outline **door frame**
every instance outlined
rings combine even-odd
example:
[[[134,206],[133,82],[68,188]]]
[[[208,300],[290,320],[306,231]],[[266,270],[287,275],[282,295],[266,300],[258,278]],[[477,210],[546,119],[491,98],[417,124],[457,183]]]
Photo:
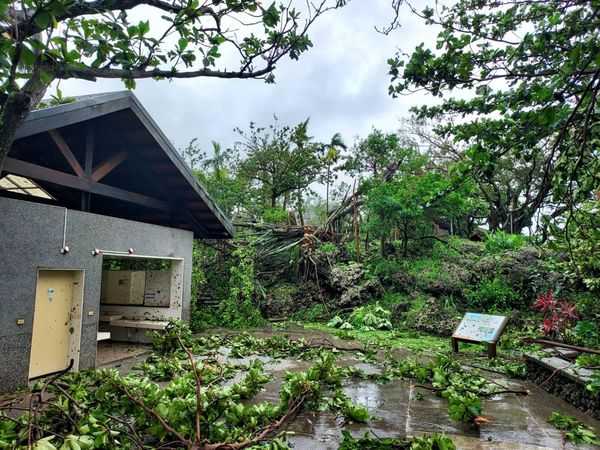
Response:
[[[78,371],[79,367],[81,340],[81,334],[83,318],[84,289],[85,287],[85,270],[83,269],[48,267],[38,267],[36,275],[36,293],[33,304],[33,313],[31,343],[33,343],[33,335],[35,327],[35,312],[37,293],[41,271],[52,271],[71,272],[73,275],[73,289],[70,309],[69,336],[67,355],[67,361],[73,360],[73,364],[70,371]],[[32,354],[30,350],[30,364]]]

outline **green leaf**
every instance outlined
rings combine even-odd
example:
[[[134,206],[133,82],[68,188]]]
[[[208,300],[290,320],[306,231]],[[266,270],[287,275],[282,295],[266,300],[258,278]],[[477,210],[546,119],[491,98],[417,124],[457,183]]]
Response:
[[[42,12],[36,15],[34,20],[36,24],[39,28],[43,30],[47,28],[48,28],[51,23],[55,22],[54,18],[48,13],[46,12]]]
[[[23,45],[21,48],[20,60],[21,64],[32,66],[35,63],[36,57],[35,53],[26,45]]]
[[[266,28],[272,28],[276,26],[280,20],[280,16],[275,4],[276,3],[272,3],[267,9],[263,9],[263,22]]]
[[[188,44],[188,40],[182,37],[182,38],[179,39],[178,42],[179,51],[182,52],[187,48]]]

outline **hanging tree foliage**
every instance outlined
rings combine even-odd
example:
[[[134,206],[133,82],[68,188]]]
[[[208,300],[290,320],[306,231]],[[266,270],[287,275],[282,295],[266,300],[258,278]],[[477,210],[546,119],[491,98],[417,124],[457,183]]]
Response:
[[[325,12],[343,6],[348,0],[321,0],[304,4],[302,16],[292,1],[286,4],[264,3],[254,0],[173,0],[105,0],[74,2],[70,0],[21,0],[1,0],[0,9],[0,169],[13,141],[16,132],[27,115],[37,104],[53,80],[75,78],[94,80],[101,78],[121,78],[129,88],[133,87],[136,79],[150,78],[161,79],[207,77],[226,78],[262,78],[271,83],[276,64],[285,56],[296,59],[312,45],[307,33],[314,21]],[[230,68],[219,61],[226,61]]]
[[[443,99],[439,105],[416,108],[417,117],[442,119],[436,129],[437,133],[463,145],[468,159],[464,169],[473,168],[477,177],[492,178],[503,158],[510,156],[517,160],[531,161],[538,157],[541,166],[540,184],[532,197],[509,213],[524,221],[514,225],[520,230],[532,212],[540,208],[551,195],[571,210],[590,197],[590,193],[599,187],[600,162],[598,157],[600,70],[600,1],[580,2],[562,0],[549,2],[460,0],[451,7],[425,8],[421,13],[409,5],[413,13],[422,18],[427,25],[441,26],[435,50],[421,44],[407,57],[400,54],[389,60],[392,82],[389,93],[395,96],[422,89]],[[455,92],[469,90],[470,96],[451,97]],[[393,1],[397,11],[403,1]]]

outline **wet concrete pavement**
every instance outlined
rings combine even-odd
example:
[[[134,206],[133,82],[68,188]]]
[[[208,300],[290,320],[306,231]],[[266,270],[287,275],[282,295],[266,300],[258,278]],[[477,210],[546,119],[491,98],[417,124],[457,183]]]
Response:
[[[96,358],[96,367],[100,368],[107,365],[129,358],[141,355],[150,351],[151,349],[150,345],[146,344],[141,344],[122,342],[118,342],[109,340],[107,341],[102,341],[98,342]]]
[[[495,381],[512,389],[530,389],[532,394],[525,396],[510,394],[500,395],[485,401],[483,414],[491,419],[491,424],[478,426],[452,421],[447,412],[447,401],[422,388],[415,387],[411,381],[395,381],[384,384],[366,380],[345,379],[343,387],[344,393],[357,403],[368,409],[373,418],[368,424],[344,424],[343,419],[332,413],[303,410],[294,419],[287,423],[285,429],[292,433],[287,437],[297,450],[336,449],[342,438],[341,431],[344,427],[355,437],[362,436],[369,431],[380,437],[405,436],[418,436],[435,432],[444,432],[452,437],[458,449],[473,450],[532,449],[599,449],[594,446],[563,444],[562,435],[546,419],[554,411],[569,415],[600,432],[600,423],[566,402],[551,395],[530,383],[507,379],[496,375]],[[265,363],[265,370],[273,375],[273,379],[251,402],[271,401],[275,403],[279,401],[278,391],[286,371],[304,371],[312,364],[296,359],[271,360],[265,357],[259,357]],[[341,345],[352,346],[356,343],[336,340],[326,333],[309,330],[284,330],[285,334],[295,338],[325,338]],[[357,366],[368,372],[379,372],[380,368],[343,354],[335,364]],[[239,358],[230,358],[227,351],[222,349],[221,359],[233,363],[246,363],[257,357]],[[251,334],[267,338],[275,333],[261,331]],[[126,371],[130,364],[123,360],[121,370]]]
[[[566,403],[527,383],[519,384],[523,388],[533,389],[532,394],[526,397],[519,397],[513,394],[504,395],[484,402],[484,414],[492,420],[491,424],[478,426],[452,421],[447,412],[447,401],[423,389],[414,387],[410,381],[394,381],[383,385],[367,380],[347,380],[342,391],[355,402],[367,408],[373,418],[368,424],[343,424],[343,420],[333,414],[305,410],[287,425],[286,429],[295,433],[288,438],[298,450],[336,449],[342,438],[341,431],[345,427],[356,438],[370,431],[379,437],[412,436],[441,432],[451,435],[459,449],[558,449],[562,448],[562,436],[546,419],[553,410],[568,414],[600,431],[598,422]],[[564,448],[592,449],[598,447],[568,445]],[[263,399],[277,401],[276,395],[264,395]]]

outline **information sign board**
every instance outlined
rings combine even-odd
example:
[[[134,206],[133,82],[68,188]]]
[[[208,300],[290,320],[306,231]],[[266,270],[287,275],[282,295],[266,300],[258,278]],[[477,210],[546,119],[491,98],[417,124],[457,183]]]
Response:
[[[452,336],[452,346],[454,351],[458,352],[458,342],[461,341],[479,343],[484,342],[488,344],[488,356],[494,357],[496,353],[496,344],[508,321],[509,317],[476,313],[466,313],[458,326]]]

